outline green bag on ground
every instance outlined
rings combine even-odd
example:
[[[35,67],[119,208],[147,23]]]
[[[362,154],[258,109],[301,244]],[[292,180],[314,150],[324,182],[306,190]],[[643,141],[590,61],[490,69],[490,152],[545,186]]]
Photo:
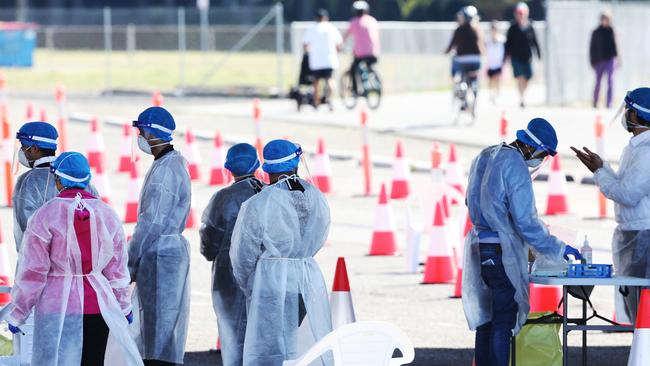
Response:
[[[0,335],[0,356],[9,356],[13,355],[13,344],[12,340],[2,335]]]
[[[559,334],[561,323],[545,323],[543,324],[529,324],[525,325],[516,337],[516,366],[562,366],[562,347]],[[535,312],[529,314],[528,319],[538,319],[553,314],[550,312]]]

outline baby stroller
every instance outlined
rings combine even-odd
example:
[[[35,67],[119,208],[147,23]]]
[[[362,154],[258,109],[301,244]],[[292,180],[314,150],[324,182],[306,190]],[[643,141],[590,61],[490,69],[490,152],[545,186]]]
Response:
[[[310,105],[314,106],[314,92],[313,87],[314,77],[311,72],[309,66],[309,57],[307,53],[304,53],[302,58],[298,82],[297,86],[292,87],[289,95],[290,99],[296,100],[297,110],[300,111],[303,105]],[[332,109],[331,101],[326,97],[329,86],[328,83],[324,82],[322,88],[320,104],[324,104],[329,106],[330,110]]]

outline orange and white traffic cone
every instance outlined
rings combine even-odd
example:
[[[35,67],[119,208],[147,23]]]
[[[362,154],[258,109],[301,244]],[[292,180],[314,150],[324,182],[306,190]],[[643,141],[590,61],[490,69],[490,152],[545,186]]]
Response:
[[[95,117],[93,117],[90,122],[90,135],[88,140],[87,155],[89,164],[91,168],[98,169],[99,166],[104,164],[104,156],[105,146],[102,134],[101,135],[99,120]]]
[[[200,179],[200,171],[199,166],[201,162],[200,154],[197,146],[195,137],[190,128],[186,131],[185,141],[186,139],[185,153],[184,155],[188,162],[188,167],[191,180],[195,181]]]
[[[131,150],[133,144],[131,134],[132,127],[129,123],[124,123],[123,127],[122,140],[120,151],[119,163],[118,168],[118,172],[130,172],[131,158]]]
[[[450,144],[449,149],[449,156],[447,166],[445,172],[445,180],[447,184],[457,191],[459,195],[463,196],[465,195],[463,182],[464,180],[464,173],[462,167],[458,161],[457,156],[456,148],[455,144]],[[451,204],[457,204],[461,201],[454,196],[451,196]]]
[[[321,138],[319,138],[318,143],[318,149],[316,154],[314,158],[313,179],[316,185],[322,193],[330,193],[332,188],[331,183],[332,170],[329,156],[326,151],[325,146],[324,140]]]
[[[559,305],[562,298],[562,290],[560,286],[542,285],[533,283],[529,283],[529,292],[530,312],[553,312],[557,310],[561,315],[562,309]]]
[[[197,222],[194,207],[194,201],[193,197],[190,204],[190,208],[185,228],[190,229],[195,228],[196,222]]]
[[[101,200],[108,204],[110,204],[111,189],[109,181],[107,176],[104,171],[103,164],[101,164],[96,167],[95,172],[92,176],[92,183],[97,190],[100,196]]]
[[[403,157],[402,145],[400,141],[398,141],[396,146],[395,159],[393,165],[393,176],[391,186],[391,190],[390,199],[400,199],[407,198],[409,194],[410,171]]]
[[[47,113],[46,109],[42,107],[40,110],[40,121],[45,122],[49,122]]]
[[[429,284],[452,283],[454,280],[454,269],[452,249],[448,242],[448,231],[445,225],[445,220],[441,202],[437,202],[434,217],[433,226],[430,231],[430,239],[428,255],[425,267],[423,284]]]
[[[228,183],[232,180],[232,175],[224,168],[226,155],[227,154],[224,146],[223,145],[221,134],[217,132],[214,139],[214,146],[212,156],[212,164],[209,184],[213,186],[218,185],[224,185]]]
[[[4,164],[4,185],[5,191],[6,207],[12,207],[12,202],[14,182],[13,183],[14,176],[12,169],[13,153],[12,149],[13,143],[11,139],[10,132],[11,127],[8,116],[7,106],[3,101],[0,105],[0,117],[2,128],[2,148],[3,152],[2,156],[2,160]],[[4,92],[2,88],[2,78],[0,75],[0,96]]]
[[[346,263],[344,257],[338,257],[330,299],[330,303],[332,322],[332,328],[335,329],[343,325],[355,322],[356,320],[352,299],[348,275],[346,267]]]
[[[442,158],[442,154],[440,152],[440,148],[439,143],[435,142],[433,148],[431,155],[431,164],[432,162],[431,172],[432,180],[435,185],[444,184],[444,173],[440,166]]]
[[[566,177],[561,168],[559,155],[553,156],[552,169],[549,175],[548,188],[548,193],[546,215],[555,215],[568,213],[568,191]]]
[[[158,107],[162,106],[164,102],[164,98],[160,91],[157,90],[153,92],[152,97],[152,105],[154,106],[158,106]]]
[[[595,125],[596,153],[605,160],[606,158],[606,144],[604,134],[605,125],[602,122],[602,117],[599,115],[597,115]],[[602,219],[607,218],[607,199],[597,187],[599,213],[598,217]]]
[[[130,171],[130,180],[128,184],[127,199],[124,223],[136,223],[138,216],[138,209],[139,199],[142,182],[139,176],[138,168],[136,162],[131,162]]]
[[[502,112],[500,120],[500,125],[499,132],[500,140],[501,142],[505,142],[507,138],[508,130],[508,120],[507,120],[505,112]]]
[[[58,150],[62,152],[67,151],[67,128],[68,118],[66,112],[66,100],[65,89],[62,84],[57,84],[55,91],[55,99],[57,107],[58,117],[58,123],[57,127],[59,136],[59,143]]]
[[[460,256],[457,260],[457,271],[455,284],[454,289],[454,293],[452,298],[462,298],[462,281],[463,265],[464,257],[463,259],[464,247],[464,240],[459,247],[460,249],[458,255]],[[468,212],[463,230],[463,240],[466,239],[473,226]]]
[[[12,277],[14,273],[10,266],[9,259],[5,243],[4,242],[1,227],[0,228],[0,286],[7,286],[11,287],[13,283]],[[0,306],[3,306],[7,304],[11,301],[11,297],[9,293],[0,293]]]
[[[650,289],[642,289],[635,325],[634,336],[630,353],[628,360],[628,366],[633,366],[650,365]]]
[[[397,248],[395,238],[395,225],[393,212],[386,192],[385,184],[382,184],[380,193],[376,219],[371,244],[369,255],[374,256],[389,256],[397,254]]]
[[[261,164],[264,162],[263,153],[262,112],[261,114],[260,100],[256,97],[253,101],[253,117],[255,137],[255,147],[258,153],[258,157]],[[260,180],[267,183],[269,182],[269,175],[260,168],[256,171],[255,176]]]

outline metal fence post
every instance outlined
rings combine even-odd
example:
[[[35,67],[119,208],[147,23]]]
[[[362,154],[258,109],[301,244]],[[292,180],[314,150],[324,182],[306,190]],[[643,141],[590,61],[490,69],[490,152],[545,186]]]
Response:
[[[112,86],[111,83],[111,65],[112,43],[112,30],[111,11],[110,7],[104,7],[103,11],[104,25],[104,37],[105,59],[105,86],[106,90],[110,95]]]
[[[179,61],[179,78],[178,93],[183,94],[183,90],[185,83],[185,62],[186,40],[186,28],[185,21],[186,23],[185,8],[183,7],[178,7],[178,14],[177,12],[178,20],[178,39]]]
[[[283,85],[283,68],[284,46],[284,28],[283,11],[283,7],[282,3],[278,2],[275,6],[275,15],[276,37],[277,70],[277,91],[278,95],[282,94],[284,86]]]
[[[136,28],[134,24],[131,23],[126,26],[126,46],[127,50],[128,62],[131,65],[133,62],[134,55],[136,48]]]
[[[208,17],[209,13],[209,7],[205,6],[200,8],[200,39],[201,49],[203,52],[207,52],[209,47],[208,43],[209,21]]]

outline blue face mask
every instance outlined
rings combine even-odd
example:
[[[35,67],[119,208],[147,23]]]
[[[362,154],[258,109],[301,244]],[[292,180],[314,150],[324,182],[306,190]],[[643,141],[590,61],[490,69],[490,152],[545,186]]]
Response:
[[[526,160],[526,163],[529,168],[536,168],[540,166],[543,163],[544,159],[536,158],[532,158],[534,159]]]

